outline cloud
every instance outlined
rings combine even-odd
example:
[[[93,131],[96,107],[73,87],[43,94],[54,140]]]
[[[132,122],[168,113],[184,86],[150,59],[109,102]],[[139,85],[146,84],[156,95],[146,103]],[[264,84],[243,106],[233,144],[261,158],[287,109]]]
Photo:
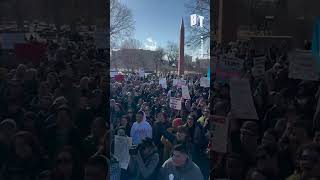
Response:
[[[145,44],[144,42],[144,48],[148,50],[152,50],[153,51],[157,49],[157,42],[156,41],[151,38],[153,37],[148,37],[146,40]]]

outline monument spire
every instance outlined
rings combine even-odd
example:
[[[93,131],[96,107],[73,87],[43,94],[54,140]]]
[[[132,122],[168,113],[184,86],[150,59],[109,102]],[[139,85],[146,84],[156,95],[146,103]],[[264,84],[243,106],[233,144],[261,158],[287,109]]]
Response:
[[[184,37],[185,39],[184,34],[184,26],[183,17],[181,20],[180,31],[179,48],[179,52],[178,69],[178,73],[179,75],[183,75],[184,73]]]

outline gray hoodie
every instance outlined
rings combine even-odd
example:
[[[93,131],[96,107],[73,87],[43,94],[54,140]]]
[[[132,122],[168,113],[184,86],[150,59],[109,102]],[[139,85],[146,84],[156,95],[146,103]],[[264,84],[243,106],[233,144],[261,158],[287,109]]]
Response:
[[[173,158],[170,158],[162,165],[158,179],[159,180],[170,180],[169,177],[171,173],[174,177],[173,180],[203,180],[203,176],[199,167],[194,163],[190,160],[188,158],[186,165],[182,167],[178,168],[174,166],[172,159]]]

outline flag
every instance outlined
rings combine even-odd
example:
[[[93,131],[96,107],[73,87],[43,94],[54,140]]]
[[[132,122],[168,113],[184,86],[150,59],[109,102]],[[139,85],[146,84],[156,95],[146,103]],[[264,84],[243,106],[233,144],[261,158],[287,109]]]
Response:
[[[318,72],[320,69],[320,40],[320,17],[317,17],[315,21],[314,29],[313,33],[312,48],[312,53],[315,58],[316,58],[318,66]]]

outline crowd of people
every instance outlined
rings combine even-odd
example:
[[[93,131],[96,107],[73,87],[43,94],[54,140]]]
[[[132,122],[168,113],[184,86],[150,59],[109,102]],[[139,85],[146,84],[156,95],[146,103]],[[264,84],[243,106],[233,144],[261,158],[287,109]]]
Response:
[[[318,81],[311,81],[288,78],[291,55],[286,42],[275,44],[270,48],[259,49],[254,46],[253,42],[247,41],[239,41],[231,43],[224,47],[218,44],[214,45],[213,53],[216,57],[227,56],[239,58],[244,60],[241,79],[248,79],[250,83],[252,95],[258,118],[253,120],[236,118],[231,106],[230,85],[228,82],[222,82],[217,79],[213,79],[213,99],[212,106],[214,111],[213,114],[226,117],[229,121],[230,125],[228,135],[228,144],[226,153],[220,153],[214,152],[214,164],[211,173],[211,179],[248,180],[311,180],[320,179],[320,172],[319,115],[317,102],[320,90]],[[255,57],[261,57],[265,56],[265,73],[261,76],[254,76],[252,72]]]
[[[123,80],[112,79],[111,84],[110,103],[111,141],[111,179],[114,180],[170,180],[174,179],[195,180],[209,179],[210,167],[210,155],[208,148],[211,141],[209,134],[211,121],[210,102],[211,93],[209,87],[200,86],[200,78],[205,75],[199,74],[185,75],[182,77],[174,74],[150,75],[146,77],[142,77],[137,74],[127,74]],[[131,139],[132,145],[128,152],[130,156],[127,166],[122,167],[123,162],[119,162],[119,156],[115,149],[117,136],[126,137]],[[170,97],[174,97],[181,100],[181,108],[176,108],[170,105]],[[189,91],[190,98],[186,97],[182,95],[182,86],[187,86]],[[167,79],[165,84],[159,83],[159,79]],[[185,80],[184,84],[177,83],[181,78]]]
[[[211,87],[202,87],[200,81],[204,74],[187,74],[180,76],[173,74],[150,75],[141,77],[139,73],[127,73],[120,79],[108,77],[106,51],[96,48],[91,34],[74,34],[66,31],[55,41],[40,42],[46,47],[46,55],[37,63],[17,58],[14,51],[1,49],[0,88],[0,180],[100,180],[104,179],[119,180],[200,180],[215,179],[244,180],[320,180],[320,108],[318,104],[320,90],[318,81],[309,81],[289,78],[290,52],[285,43],[261,51],[248,41],[231,43],[226,46],[214,45],[213,54],[219,58],[229,56],[244,60],[240,78],[249,80],[257,119],[245,119],[237,118],[232,110],[232,100],[230,94],[230,83],[216,79],[216,73],[211,78]],[[215,152],[213,133],[216,129],[214,122],[216,116],[225,117],[229,123],[226,153]],[[129,139],[127,149],[129,158],[127,162],[114,151],[120,137]],[[265,56],[265,73],[261,76],[254,76],[252,71],[255,57]],[[172,106],[171,98],[179,99],[180,106]],[[184,96],[183,87],[188,87],[189,98]],[[40,43],[31,38],[28,43]],[[158,83],[165,78],[165,83]]]
[[[97,49],[92,34],[88,33],[81,34],[66,31],[60,33],[58,38],[51,40],[44,37],[45,41],[31,37],[26,44],[42,44],[45,48],[45,55],[36,61],[32,61],[28,58],[23,59],[15,54],[15,50],[1,49],[0,88],[0,180],[105,180],[108,176],[109,155],[107,145],[109,124],[107,100],[108,86],[107,61],[107,54],[104,49]]]

